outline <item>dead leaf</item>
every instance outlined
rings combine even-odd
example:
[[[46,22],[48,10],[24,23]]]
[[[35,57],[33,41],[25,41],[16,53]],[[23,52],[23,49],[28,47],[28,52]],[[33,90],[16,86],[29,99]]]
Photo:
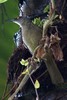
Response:
[[[59,44],[55,44],[51,46],[51,48],[53,55],[55,59],[55,60],[60,61],[64,60],[63,59],[63,53],[61,48]]]

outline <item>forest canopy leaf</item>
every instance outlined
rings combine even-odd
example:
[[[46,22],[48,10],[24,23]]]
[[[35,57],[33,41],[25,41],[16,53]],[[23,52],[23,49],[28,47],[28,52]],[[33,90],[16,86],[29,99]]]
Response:
[[[0,0],[0,3],[3,3],[7,1],[8,0]]]

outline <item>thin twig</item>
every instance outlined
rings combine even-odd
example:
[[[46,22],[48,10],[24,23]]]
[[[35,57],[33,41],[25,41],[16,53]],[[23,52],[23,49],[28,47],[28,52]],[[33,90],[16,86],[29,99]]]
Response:
[[[61,15],[62,15],[64,8],[66,1],[67,0],[64,0],[61,10]]]
[[[35,84],[29,72],[30,71],[28,71],[29,77],[35,89],[36,96],[37,99],[39,100],[39,96],[36,88],[35,88]],[[28,69],[28,65],[27,68]]]
[[[50,25],[51,25],[55,15],[55,5],[54,0],[50,0],[51,5],[50,8],[50,14],[48,20],[46,19],[43,25],[43,33],[42,37],[45,37],[47,34],[48,29]]]
[[[8,99],[8,100],[12,100],[16,94],[19,92],[19,90],[21,90],[23,87],[25,85],[29,78],[29,75],[27,73],[22,80],[19,85],[18,88],[16,90]],[[31,65],[28,70],[29,70],[29,73],[32,75],[40,66],[37,65],[33,67]],[[35,67],[36,67],[36,68]],[[35,69],[34,68],[35,68]]]
[[[47,70],[44,72],[38,77],[35,79],[39,79],[44,75],[45,78],[45,75],[48,75],[48,70]]]

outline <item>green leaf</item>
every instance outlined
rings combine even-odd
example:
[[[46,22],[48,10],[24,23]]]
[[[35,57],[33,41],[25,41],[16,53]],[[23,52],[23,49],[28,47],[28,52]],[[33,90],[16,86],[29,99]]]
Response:
[[[36,80],[34,85],[35,85],[36,90],[37,89],[40,88],[40,84],[38,80]]]
[[[48,14],[50,7],[48,4],[44,9],[43,12],[46,13],[47,12]]]
[[[27,69],[21,73],[24,74],[22,75],[29,73],[29,70]]]
[[[7,1],[8,0],[0,0],[0,3],[3,3]]]
[[[25,66],[28,66],[29,63],[26,59],[25,64]]]
[[[23,59],[20,61],[21,65],[28,66],[29,62],[26,60]]]
[[[23,59],[20,61],[21,65],[25,65],[25,60]]]
[[[55,15],[54,19],[58,18],[59,16],[60,15]]]
[[[43,21],[39,18],[41,17],[37,18],[36,18],[32,21],[33,23],[34,24],[41,27],[43,26]]]

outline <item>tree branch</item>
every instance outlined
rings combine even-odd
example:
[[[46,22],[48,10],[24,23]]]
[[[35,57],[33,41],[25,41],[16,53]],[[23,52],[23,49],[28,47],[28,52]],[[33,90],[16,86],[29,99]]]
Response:
[[[48,49],[45,56],[44,55],[43,59],[45,63],[50,76],[53,84],[58,85],[59,83],[63,83],[64,81],[64,80],[58,68],[57,67],[57,66],[52,56],[52,51],[51,53],[50,49]]]
[[[21,90],[28,80],[29,79],[29,75],[27,74],[26,74],[20,83],[18,87],[14,93],[7,99],[9,100],[13,100],[14,96],[20,91],[18,90]],[[29,70],[30,75],[32,75],[40,66],[37,65],[39,64],[35,64],[35,66],[31,66],[30,64],[28,71]]]
[[[43,25],[43,33],[42,37],[44,37],[47,33],[47,31],[49,27],[52,23],[53,20],[55,16],[55,2],[54,4],[55,1],[54,0],[50,0],[50,5],[51,3],[50,8],[50,10],[48,19],[46,19]]]

